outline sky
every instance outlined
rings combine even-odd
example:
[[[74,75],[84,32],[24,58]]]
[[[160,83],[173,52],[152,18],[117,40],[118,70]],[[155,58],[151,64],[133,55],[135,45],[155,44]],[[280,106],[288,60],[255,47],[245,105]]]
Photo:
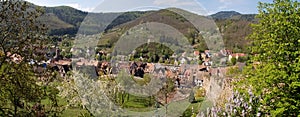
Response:
[[[92,12],[121,12],[128,11],[145,10],[158,9],[172,7],[182,8],[183,9],[199,14],[209,15],[221,11],[236,11],[245,14],[252,14],[257,13],[257,8],[258,2],[272,2],[272,0],[25,0],[40,6],[46,6],[50,7],[55,6],[68,6],[85,11]]]

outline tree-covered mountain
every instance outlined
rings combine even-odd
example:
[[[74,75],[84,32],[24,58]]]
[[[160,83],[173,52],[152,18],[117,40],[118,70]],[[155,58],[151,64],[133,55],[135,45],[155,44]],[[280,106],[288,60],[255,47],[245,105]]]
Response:
[[[197,48],[201,50],[206,49],[205,42],[201,41],[202,37],[201,34],[194,38],[194,34],[199,33],[192,24],[184,18],[178,14],[170,12],[171,11],[166,9],[155,11],[134,11],[122,13],[90,13],[78,10],[71,7],[65,6],[60,6],[56,7],[41,7],[44,9],[45,13],[39,20],[49,26],[49,35],[74,35],[78,33],[87,35],[98,34],[104,31],[105,33],[101,42],[100,40],[101,45],[106,47],[110,47],[116,42],[118,37],[126,30],[141,23],[156,21],[172,26],[177,29],[186,36],[193,45]],[[215,14],[210,15],[215,21],[219,29],[223,36],[223,39],[227,48],[237,51],[237,52],[246,51],[248,42],[245,38],[251,31],[250,24],[256,22],[255,18],[255,14],[243,14],[233,11],[222,11]]]
[[[67,34],[70,35],[74,35],[78,32],[84,34],[97,34],[105,30],[109,30],[115,26],[122,24],[135,19],[148,12],[134,11],[135,12],[116,13],[90,13],[78,10],[74,8],[67,6],[59,6],[57,7],[42,7],[45,13],[40,19],[40,21],[41,21],[47,25],[48,25],[49,29],[49,35],[63,35]],[[80,27],[81,28],[85,31],[80,31]],[[85,29],[89,29],[90,30],[85,30]]]
[[[151,11],[134,11],[132,12],[126,12],[122,14],[116,18],[105,28],[105,32],[106,32],[111,29],[114,28],[114,27],[127,22],[134,20],[144,15],[153,12]]]
[[[181,34],[188,39],[188,41],[192,43],[188,45],[202,44],[201,48],[206,48],[205,43],[201,35],[194,35],[200,32],[194,27],[192,23],[187,20],[180,15],[176,13],[166,9],[161,9],[163,10],[154,11],[146,13],[146,15],[139,17],[134,20],[118,25],[111,29],[106,31],[100,39],[98,43],[99,47],[107,48],[111,48],[115,46],[116,42],[121,38],[125,39],[129,42],[142,42],[139,40],[143,40],[142,43],[147,42],[148,37],[152,40],[157,40],[161,42],[166,42],[173,45],[166,45],[169,47],[171,46],[176,47],[177,52],[184,51],[180,47],[180,41],[176,38],[180,38]],[[137,50],[136,54],[134,54],[134,57],[139,57],[141,56],[155,61],[159,61],[158,56],[163,57],[164,60],[171,56],[172,52],[170,52],[169,48],[165,48],[165,46],[160,46],[163,44],[153,43],[151,44],[141,45]],[[123,49],[118,50],[118,54],[122,54],[126,53],[128,49]],[[164,30],[164,29],[169,26],[173,28]],[[143,26],[144,24],[148,24],[147,26]],[[155,48],[152,47],[159,47]],[[127,50],[126,51],[121,50]]]
[[[195,49],[202,51],[208,48],[207,47],[206,44],[201,35],[198,35],[199,31],[188,21],[180,15],[171,11],[172,10],[163,9],[158,11],[152,12],[128,22],[120,24],[111,29],[106,32],[99,43],[102,47],[112,47],[115,42],[117,41],[120,36],[133,27],[143,23],[150,22],[155,21],[153,22],[158,22],[164,24],[170,25],[178,30],[188,38],[189,42],[193,45]],[[210,17],[214,17],[215,22],[219,28],[219,30],[222,35],[226,48],[232,50],[236,52],[246,52],[247,48],[248,40],[245,39],[247,35],[251,33],[251,29],[250,24],[256,22],[254,16],[256,15],[248,14],[244,15],[236,12],[221,12],[222,15],[213,15]],[[190,13],[192,15],[196,15],[193,17],[204,17],[194,14]],[[180,10],[183,12],[188,12],[186,11]],[[169,38],[168,36],[163,38]],[[181,9],[176,9],[179,10]]]
[[[60,6],[56,7],[44,7],[46,15],[47,14],[51,13],[54,14],[60,19],[65,22],[70,24],[74,26],[79,26],[80,24],[88,14],[87,12],[84,12],[68,6]]]
[[[234,11],[222,11],[218,12],[209,16],[213,17],[215,19],[228,19],[234,16],[241,15],[243,15],[241,13]]]
[[[66,6],[60,6],[56,7],[43,7],[43,8],[45,12],[44,16],[42,16],[41,21],[48,25],[50,30],[49,31],[49,35],[66,35],[64,34],[72,35],[76,35],[82,25],[82,27],[87,27],[91,29],[94,29],[89,32],[85,32],[85,33],[90,34],[96,34],[101,32],[97,30],[104,30],[107,25],[111,22],[110,20],[114,18],[121,13],[91,13],[85,12]],[[61,22],[62,23],[57,23],[57,22]],[[71,25],[66,25],[69,24]]]

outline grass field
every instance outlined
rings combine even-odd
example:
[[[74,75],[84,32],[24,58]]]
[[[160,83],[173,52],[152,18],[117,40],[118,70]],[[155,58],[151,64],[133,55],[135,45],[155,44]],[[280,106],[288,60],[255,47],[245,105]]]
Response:
[[[150,100],[148,99],[150,98],[144,98],[133,96],[131,95],[129,100],[124,103],[123,106],[127,111],[138,112],[144,112],[155,111],[156,108],[155,107],[154,101],[152,98],[151,104],[153,105],[149,105]],[[64,110],[60,116],[63,117],[78,117],[82,115],[89,115],[88,111],[82,108],[78,107],[69,107]],[[193,113],[197,114],[202,106],[201,106],[204,99],[205,98],[197,98],[195,102],[191,103],[184,113],[183,113],[182,117],[190,117],[194,114]],[[67,103],[65,99],[59,99],[58,105],[67,105]],[[42,104],[48,104],[51,102],[47,99],[42,101]],[[159,107],[162,109],[164,109],[163,105]]]
[[[65,108],[67,109],[63,110],[60,116],[63,117],[77,117],[83,114],[89,114],[88,111],[82,108],[78,107],[68,107],[70,108]],[[59,98],[58,101],[59,99],[58,104],[59,106],[63,106],[67,105],[67,101],[65,99]],[[52,102],[48,99],[45,99],[44,101],[43,99],[41,103],[47,105],[48,105]],[[47,106],[46,109],[47,111]]]

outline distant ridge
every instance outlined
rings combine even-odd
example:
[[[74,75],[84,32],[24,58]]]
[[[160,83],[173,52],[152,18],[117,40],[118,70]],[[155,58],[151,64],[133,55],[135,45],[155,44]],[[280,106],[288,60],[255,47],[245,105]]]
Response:
[[[180,15],[170,11],[175,10],[179,12],[186,12],[196,17],[207,17],[205,16],[200,16],[181,9],[175,8],[171,8],[163,9],[156,11],[132,11],[128,12],[108,13],[90,13],[86,12],[66,6],[50,7],[41,6],[45,12],[44,16],[40,17],[39,19],[42,23],[46,24],[49,28],[49,35],[53,35],[57,36],[62,35],[66,35],[74,36],[77,34],[82,34],[89,35],[98,34],[104,31],[103,37],[101,39],[101,45],[108,47],[112,47],[117,40],[119,35],[121,35],[131,28],[142,23],[150,22],[154,21],[169,25],[175,28],[187,37],[193,46],[199,50],[202,50],[206,48],[205,42],[201,42],[202,38],[200,35],[197,39],[190,34],[194,33],[198,33],[198,32],[193,25]],[[259,21],[255,18],[255,14],[242,14],[238,12],[234,11],[222,11],[209,16],[214,19],[216,24],[219,28],[219,30],[222,35],[226,48],[239,52],[247,50],[247,45],[249,41],[244,38],[252,32],[251,29],[250,24]],[[36,5],[30,3],[31,7],[35,7]],[[88,19],[86,16],[89,15]]]
[[[218,12],[214,14],[213,14],[210,16],[214,19],[228,19],[235,16],[242,15],[241,13],[234,11],[221,11],[219,12]]]

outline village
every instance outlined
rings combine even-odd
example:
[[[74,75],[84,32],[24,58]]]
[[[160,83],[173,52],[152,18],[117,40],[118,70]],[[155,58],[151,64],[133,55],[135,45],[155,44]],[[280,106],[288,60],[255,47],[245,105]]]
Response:
[[[234,53],[230,50],[225,49],[215,53],[210,52],[210,50],[206,50],[202,52],[196,51],[189,55],[185,53],[181,55],[174,55],[170,56],[175,60],[172,64],[160,63],[156,63],[144,62],[142,57],[138,60],[130,61],[128,56],[123,55],[119,55],[114,58],[116,60],[101,60],[96,58],[104,58],[110,55],[103,51],[97,51],[95,55],[96,56],[95,59],[88,59],[84,57],[80,57],[74,56],[71,58],[66,58],[61,55],[62,50],[57,47],[52,47],[49,53],[55,56],[51,57],[48,56],[49,61],[43,61],[38,68],[42,70],[48,68],[57,72],[61,78],[67,77],[69,71],[75,70],[88,69],[88,71],[83,71],[90,75],[91,78],[95,79],[102,78],[107,76],[111,76],[116,77],[121,70],[125,70],[129,74],[138,79],[142,79],[146,74],[150,74],[154,78],[170,78],[178,90],[187,88],[198,87],[202,87],[206,90],[210,90],[211,86],[210,77],[218,77],[222,78],[225,74],[228,67],[228,63],[233,66],[232,59],[239,60],[239,58],[245,57],[247,54],[239,53]],[[87,49],[87,50],[72,48],[71,51],[72,52],[76,51],[85,52],[92,55],[91,50]],[[216,62],[211,59],[213,57],[218,57],[222,60]],[[35,64],[33,60],[31,64]]]
[[[196,51],[190,56],[186,57],[184,52],[182,55],[173,55],[170,57],[176,60],[172,64],[143,62],[142,59],[134,61],[129,61],[128,57],[124,55],[120,55],[116,56],[114,61],[115,65],[112,65],[111,61],[103,60],[100,61],[95,59],[90,60],[83,57],[78,57],[74,56],[73,58],[66,58],[61,55],[61,50],[57,47],[58,48],[51,49],[51,53],[55,54],[53,58],[49,57],[47,62],[43,61],[40,63],[44,67],[50,66],[53,69],[57,70],[61,75],[63,77],[71,70],[73,65],[74,68],[78,68],[82,66],[91,66],[95,67],[95,71],[97,72],[97,76],[105,75],[110,74],[117,74],[118,70],[123,69],[127,69],[129,73],[135,76],[143,78],[143,75],[147,73],[161,74],[161,70],[164,75],[166,70],[168,74],[165,74],[169,77],[177,77],[181,78],[193,75],[192,71],[200,71],[209,73],[209,75],[216,74],[216,69],[220,69],[220,67],[226,67],[228,62],[230,62],[233,58],[237,60],[242,57],[247,55],[243,53],[232,53],[232,51],[224,49],[217,53],[211,53],[208,49],[203,52]],[[214,56],[221,57],[220,63],[213,63],[210,57],[216,57]],[[110,55],[102,51],[96,52],[96,56],[108,56]],[[191,61],[201,61],[195,63],[195,62],[191,64]],[[72,47],[71,52],[75,51]],[[89,53],[89,49],[85,52]],[[218,66],[214,66],[214,64],[218,64]]]
[[[134,1],[87,1],[78,0],[74,1],[20,0],[0,0],[1,23],[0,40],[0,117],[92,117],[112,116],[167,117],[196,117],[239,116],[243,117],[280,116],[289,117],[300,116],[300,37],[300,0],[281,0],[227,1],[223,0],[211,1],[203,1],[153,0],[140,2]]]
[[[119,55],[112,57],[114,59],[106,59],[112,56],[105,51],[101,50],[95,52],[95,57],[91,59],[87,58],[86,55],[93,56],[93,51],[89,48],[85,49],[75,48],[71,48],[69,52],[75,53],[79,53],[80,56],[76,55],[76,54],[71,57],[73,58],[68,58],[61,54],[61,53],[67,50],[65,50],[58,47],[53,46],[44,50],[44,51],[48,51],[45,55],[47,61],[43,61],[39,62],[32,60],[28,64],[38,64],[38,67],[35,68],[38,74],[47,69],[57,72],[59,77],[64,78],[68,77],[73,70],[77,70],[89,75],[90,78],[95,79],[110,77],[115,78],[122,70],[136,79],[143,79],[146,74],[151,74],[151,79],[155,78],[161,80],[165,82],[167,78],[172,80],[175,86],[175,91],[180,92],[180,90],[190,89],[194,87],[201,87],[205,89],[207,94],[209,90],[211,90],[211,77],[218,78],[224,78],[229,67],[236,65],[241,69],[246,64],[242,61],[247,55],[243,53],[234,53],[230,50],[224,49],[218,52],[211,52],[210,50],[206,50],[202,52],[198,51],[194,51],[193,53],[189,54],[185,52],[179,55],[174,54],[169,58],[174,60],[174,62],[168,62],[171,60],[168,59],[163,62],[145,62],[143,57],[134,60],[130,60],[130,55]],[[174,97],[169,100],[176,100],[185,98],[190,94],[178,94],[174,93]],[[10,55],[13,61],[17,62],[21,60],[20,56],[14,55]],[[211,59],[215,57],[218,58],[218,61]],[[40,80],[47,80],[42,78],[40,76]],[[225,86],[223,85],[220,87],[225,88]],[[223,80],[222,80],[222,82],[228,82]]]

